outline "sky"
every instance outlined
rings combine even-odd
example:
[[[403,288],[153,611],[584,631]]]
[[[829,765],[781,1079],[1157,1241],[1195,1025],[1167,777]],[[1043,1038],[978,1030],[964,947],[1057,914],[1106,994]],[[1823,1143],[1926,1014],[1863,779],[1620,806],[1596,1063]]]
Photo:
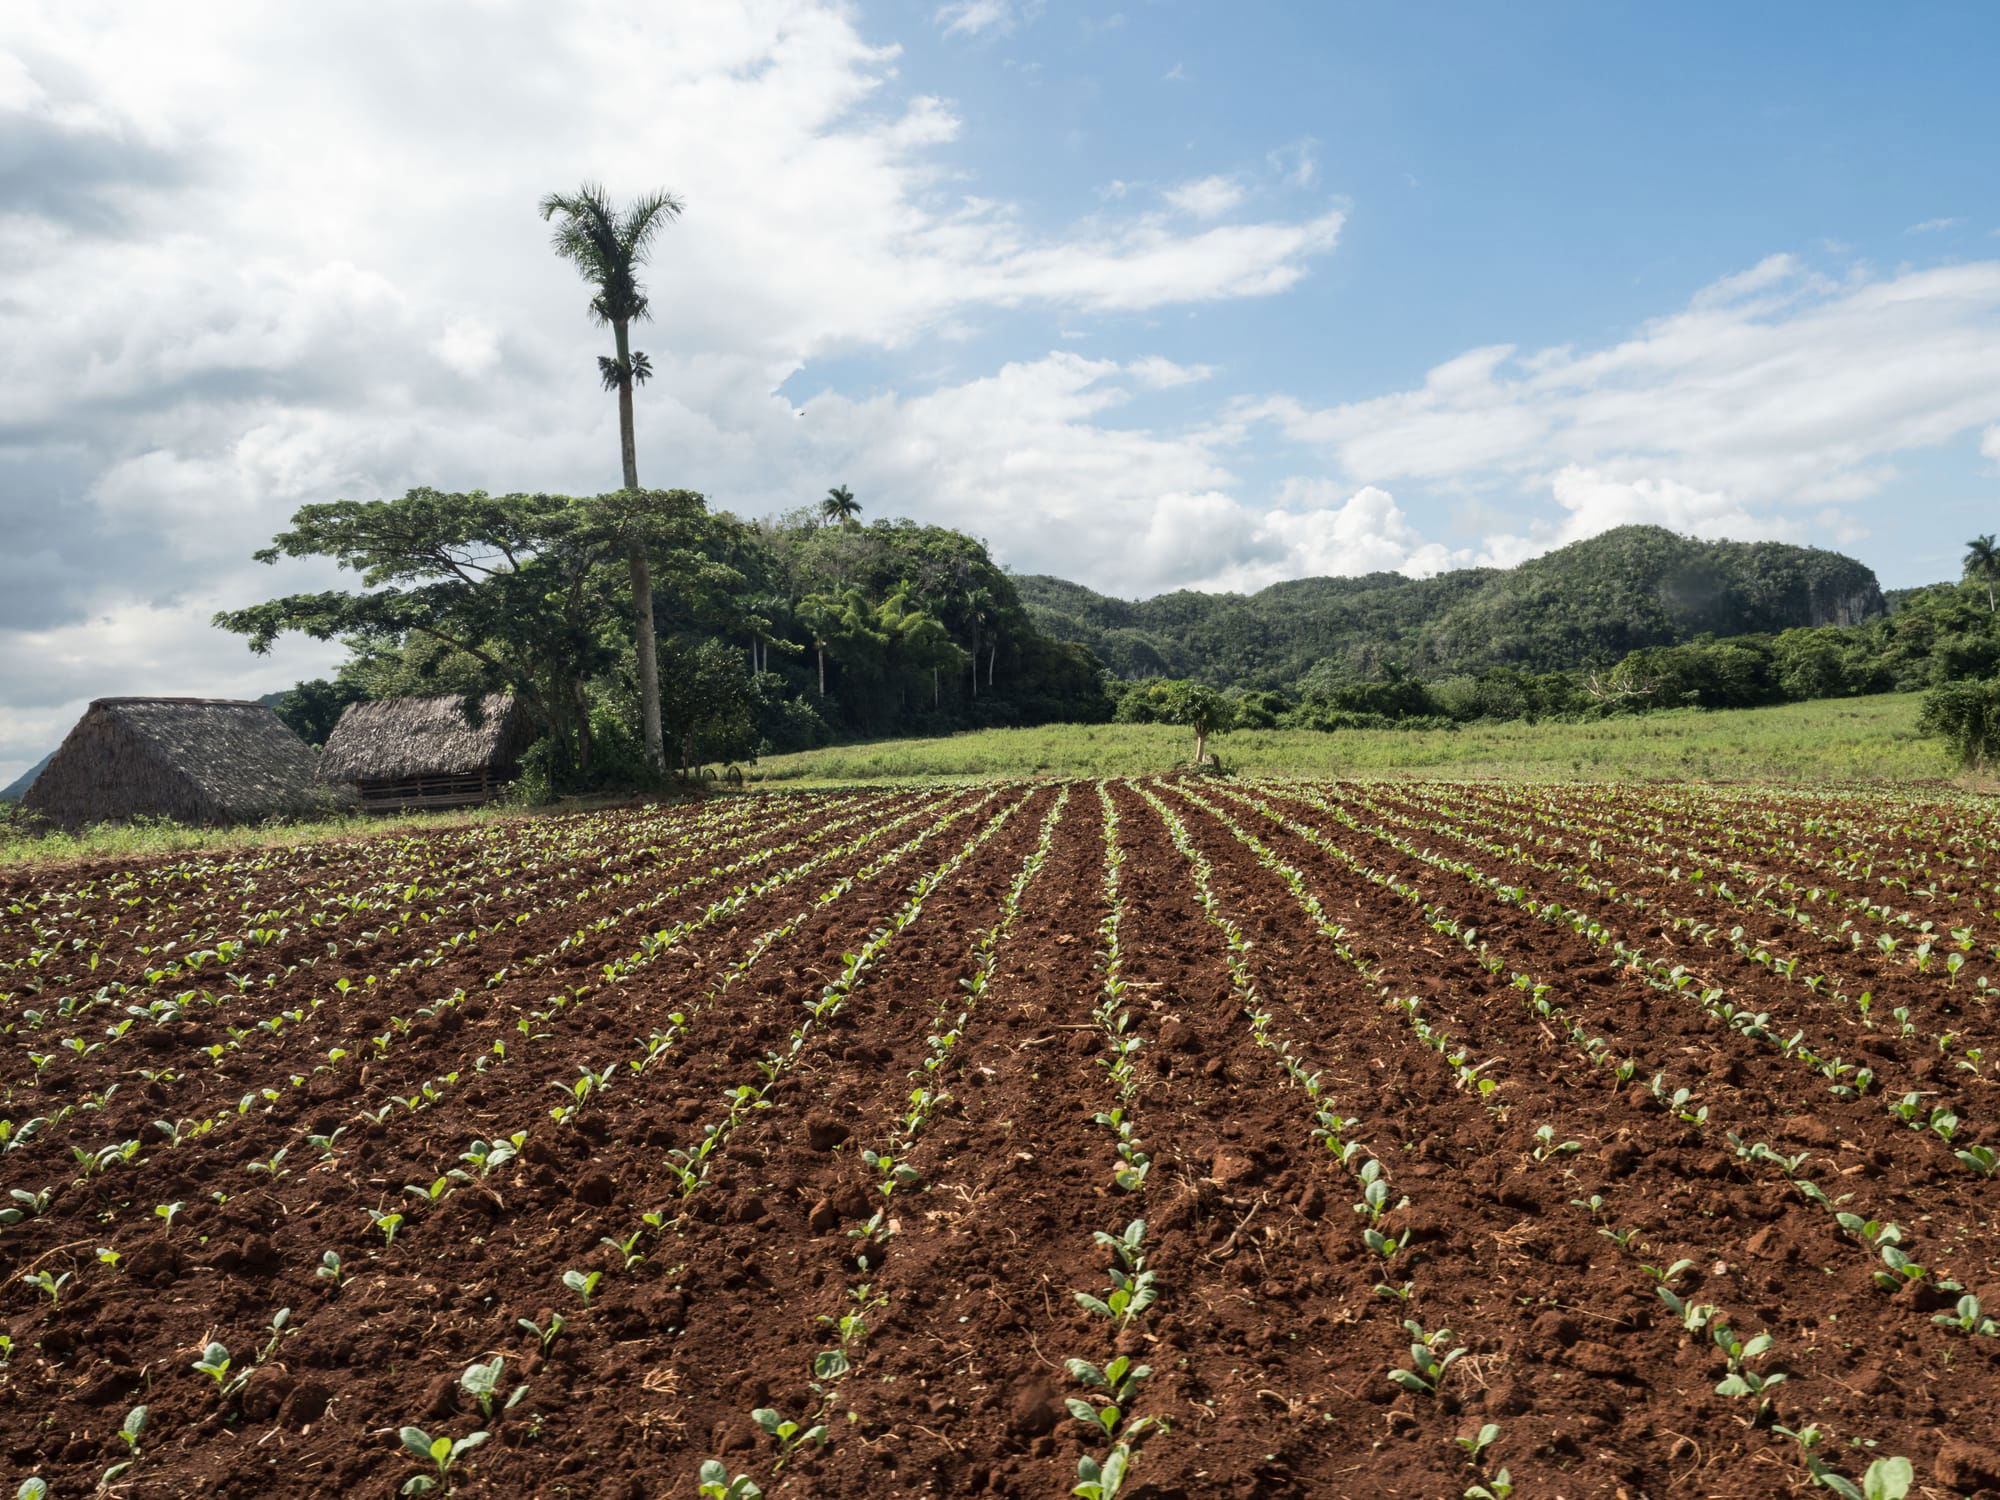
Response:
[[[1849,551],[1892,588],[1954,576],[1965,537],[2000,528],[2000,205],[1994,195],[2000,8],[1984,3],[1383,4],[1183,0],[703,0],[697,4],[346,0],[338,6],[8,0],[0,38],[0,784],[54,746],[90,698],[127,692],[251,696],[329,669],[338,648],[290,641],[262,659],[207,623],[215,610],[341,580],[313,564],[251,560],[300,504],[397,496],[410,487],[594,493],[619,483],[616,414],[594,367],[609,341],[535,211],[542,194],[599,180],[618,198],[666,188],[686,203],[653,252],[637,437],[642,482],[701,490],[717,508],[771,516],[847,484],[872,516],[905,516],[981,535],[1003,563],[1131,597],[1182,587],[1246,590],[1305,575],[1507,564],[1633,520],[1709,537],[1779,538]]]

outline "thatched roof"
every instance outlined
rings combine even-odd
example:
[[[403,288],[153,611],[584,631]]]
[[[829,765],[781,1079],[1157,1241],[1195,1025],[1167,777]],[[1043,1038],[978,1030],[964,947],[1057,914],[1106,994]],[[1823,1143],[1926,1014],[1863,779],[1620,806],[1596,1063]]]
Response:
[[[345,710],[321,754],[320,777],[329,784],[393,781],[429,776],[453,776],[510,768],[535,737],[526,712],[510,694],[494,693],[470,701],[463,695],[400,698],[354,703]]]
[[[192,823],[240,822],[308,811],[314,806],[315,751],[291,732],[266,705],[245,701],[184,698],[119,697],[95,700],[22,799],[25,808],[67,828],[152,814]]]

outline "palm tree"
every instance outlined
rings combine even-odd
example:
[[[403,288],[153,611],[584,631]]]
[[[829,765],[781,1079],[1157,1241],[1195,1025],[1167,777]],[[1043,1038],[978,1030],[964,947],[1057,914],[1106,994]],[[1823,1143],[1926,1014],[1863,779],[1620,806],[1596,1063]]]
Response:
[[[850,490],[844,486],[837,486],[830,489],[826,498],[820,502],[820,512],[822,520],[827,523],[838,522],[850,525],[863,509]]]
[[[595,291],[589,306],[593,318],[614,330],[615,358],[598,358],[603,389],[618,393],[623,486],[630,492],[638,489],[633,412],[633,386],[651,378],[648,356],[630,350],[629,325],[649,317],[649,301],[635,274],[660,227],[678,217],[684,205],[666,191],[642,196],[621,213],[614,209],[601,185],[586,183],[574,194],[547,194],[538,206],[542,219],[557,222],[552,245],[559,256],[572,262]],[[627,540],[626,552],[634,603],[634,639],[640,685],[642,721],[647,760],[656,775],[665,773],[665,762],[650,568],[644,543],[637,536]]]
[[[1994,587],[1996,578],[2000,578],[2000,544],[1992,533],[1972,538],[1966,545],[1967,550],[1964,562],[1964,573],[1984,583],[1989,605],[1989,614],[1995,611]]]

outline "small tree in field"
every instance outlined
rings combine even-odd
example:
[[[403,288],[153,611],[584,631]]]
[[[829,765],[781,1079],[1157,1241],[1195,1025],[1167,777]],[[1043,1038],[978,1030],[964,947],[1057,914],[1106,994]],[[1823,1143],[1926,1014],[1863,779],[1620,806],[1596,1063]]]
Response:
[[[2000,762],[2000,679],[1970,679],[1946,683],[1932,689],[1925,697],[1918,723],[1919,732],[1945,739],[1948,750],[1963,768],[1974,769]]]
[[[1198,766],[1205,760],[1207,739],[1225,734],[1235,723],[1235,705],[1216,690],[1198,682],[1182,681],[1174,684],[1168,689],[1167,708],[1169,721],[1191,728],[1196,736],[1194,761]]]

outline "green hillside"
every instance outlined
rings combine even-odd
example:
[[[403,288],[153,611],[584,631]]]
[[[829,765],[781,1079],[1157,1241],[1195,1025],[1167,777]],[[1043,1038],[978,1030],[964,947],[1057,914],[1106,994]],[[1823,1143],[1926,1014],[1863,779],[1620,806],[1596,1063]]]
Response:
[[[1033,620],[1049,636],[1086,645],[1122,677],[1193,677],[1215,685],[1262,689],[1326,686],[1375,677],[1390,666],[1423,678],[1506,665],[1538,673],[1615,662],[1635,649],[1679,643],[1703,634],[1773,633],[1797,626],[1851,625],[1884,612],[1885,600],[1871,569],[1839,553],[1785,544],[1695,540],[1652,526],[1626,526],[1507,569],[1466,569],[1418,580],[1391,573],[1287,581],[1248,596],[1182,591],[1134,602],[1113,599],[1061,579],[1031,574],[1015,581]]]

